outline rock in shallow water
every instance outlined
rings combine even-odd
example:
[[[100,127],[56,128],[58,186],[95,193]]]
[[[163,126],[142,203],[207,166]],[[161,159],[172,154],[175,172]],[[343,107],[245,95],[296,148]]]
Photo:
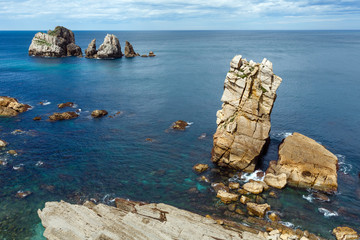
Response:
[[[214,143],[212,153],[212,161],[221,166],[233,168],[250,172],[254,171],[258,157],[262,151],[269,136],[270,128],[270,116],[274,102],[276,98],[276,91],[283,79],[273,74],[272,64],[269,60],[265,59],[260,63],[249,62],[243,59],[241,55],[237,55],[232,60],[230,64],[230,70],[226,77],[224,85],[224,92],[221,100],[223,103],[222,109],[217,112],[217,123],[218,127],[214,136]]]
[[[0,96],[0,116],[5,117],[11,117],[16,116],[20,113],[25,112],[29,109],[31,108],[31,106],[26,104],[19,103],[17,99],[9,97],[4,96]]]
[[[0,147],[6,147],[8,145],[7,142],[4,141],[0,139]]]
[[[348,227],[338,227],[334,229],[333,228],[333,233],[336,237],[337,240],[356,240],[360,237],[356,231]]]
[[[172,126],[173,129],[180,130],[185,130],[186,126],[188,126],[188,123],[187,122],[182,120],[177,120],[179,121],[174,122]]]
[[[209,167],[207,164],[196,164],[193,168],[196,172],[201,173],[207,170]]]
[[[67,120],[77,118],[79,115],[74,112],[66,112],[62,113],[54,113],[53,115],[49,116],[49,119],[52,121]]]
[[[72,31],[66,28],[61,26],[57,26],[54,30],[49,30],[48,33],[44,33],[40,32],[36,33],[33,39],[29,48],[29,55],[33,56],[50,57],[58,57],[73,56],[77,56],[82,57],[82,52],[80,47],[75,44],[75,39],[74,35]]]
[[[148,204],[129,201],[122,199],[116,199],[116,204],[117,208],[108,206],[101,204],[96,205],[87,201],[84,205],[74,205],[64,202],[46,202],[44,210],[38,210],[38,214],[45,228],[44,235],[48,240],[63,239],[83,240],[86,239],[102,239],[113,240],[122,239],[133,240],[138,239],[149,240],[154,239],[158,240],[173,239],[197,239],[201,240],[210,239],[230,239],[265,240],[255,234],[242,230],[245,227],[235,224],[229,229],[226,225],[228,221],[222,221],[223,225],[217,224],[216,220],[183,210],[164,204]]]
[[[247,209],[249,214],[252,215],[257,216],[261,218],[263,218],[265,216],[266,212],[270,210],[270,205],[266,204],[261,204],[251,203],[249,202],[245,205],[247,205]]]
[[[287,175],[287,183],[292,186],[306,188],[311,188],[327,192],[333,192],[337,190],[337,165],[338,161],[337,157],[316,141],[299,133],[293,133],[293,135],[287,137],[279,147],[279,158],[278,162],[272,162],[267,171],[269,173],[273,173],[277,175],[284,173]]]
[[[107,115],[109,113],[105,110],[94,110],[91,114],[91,116],[95,118],[99,118]]]
[[[237,201],[239,197],[239,195],[227,192],[223,190],[219,190],[217,193],[217,197],[220,198],[220,199],[223,203],[228,204],[232,202]]]

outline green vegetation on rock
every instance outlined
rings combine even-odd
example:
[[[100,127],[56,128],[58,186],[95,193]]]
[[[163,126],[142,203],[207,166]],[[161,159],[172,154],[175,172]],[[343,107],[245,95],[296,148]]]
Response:
[[[42,45],[51,46],[52,44],[43,39],[41,39],[37,38],[35,41],[37,44]]]

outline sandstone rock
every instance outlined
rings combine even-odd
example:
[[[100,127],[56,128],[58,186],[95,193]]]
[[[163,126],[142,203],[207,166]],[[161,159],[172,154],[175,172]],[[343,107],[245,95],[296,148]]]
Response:
[[[230,182],[229,185],[229,189],[239,189],[240,188],[240,184],[236,182]]]
[[[337,240],[355,240],[360,238],[358,237],[360,237],[356,231],[348,227],[338,227],[334,229],[333,228],[333,233],[336,237]]]
[[[284,188],[287,182],[287,175],[284,173],[277,175],[275,175],[271,173],[268,174],[267,173],[264,179],[264,182],[270,186],[276,188],[280,189]]]
[[[0,147],[6,147],[8,145],[7,142],[4,141],[0,139]]]
[[[234,202],[233,204],[229,204],[228,206],[228,210],[232,212],[235,211],[236,207],[236,205]]]
[[[31,106],[26,104],[19,103],[17,99],[9,97],[4,96],[0,96],[0,116],[5,117],[12,117],[18,115],[18,114],[26,111],[31,108]]]
[[[220,219],[215,220],[210,217],[205,217],[164,204],[147,204],[123,200],[116,202],[117,208],[100,204],[97,205],[87,202],[83,205],[74,205],[64,202],[46,202],[44,210],[38,210],[38,214],[41,219],[42,224],[45,228],[44,235],[48,240],[62,239],[83,240],[88,239],[119,240],[117,239],[136,240],[140,239],[144,240],[193,239],[197,239],[201,240],[210,239],[227,239],[238,240],[242,239],[253,240],[262,240],[266,239],[257,236],[257,232],[253,233],[243,230],[245,228],[239,224],[229,228],[226,224],[230,221],[224,221]]]
[[[205,171],[209,168],[208,164],[196,164],[193,168],[196,172],[201,173]]]
[[[32,119],[35,121],[40,121],[42,118],[39,116],[37,116]]]
[[[337,168],[336,168],[338,161],[337,157],[321,145],[314,140],[299,133],[295,133],[292,135],[287,137],[279,147],[279,159],[276,165],[271,163],[267,172],[277,175],[284,173],[287,175],[287,183],[292,186],[307,188],[311,188],[327,192],[333,192],[337,190]]]
[[[243,185],[243,189],[251,193],[256,194],[261,194],[259,193],[263,192],[264,188],[263,184],[256,182],[249,182]]]
[[[246,203],[250,201],[251,200],[247,197],[243,195],[242,195],[240,199],[240,202],[245,205]]]
[[[239,197],[239,195],[231,193],[229,193],[223,190],[219,190],[217,193],[217,197],[220,198],[220,199],[223,203],[228,204],[234,201],[237,201]]]
[[[9,149],[8,154],[15,155],[18,153],[14,150],[10,150]]]
[[[91,116],[95,118],[99,118],[107,115],[109,113],[105,110],[94,110],[91,114]]]
[[[269,216],[268,216],[271,221],[280,221],[280,218],[276,213],[272,212],[274,213],[269,214]]]
[[[241,55],[237,55],[232,60],[230,64],[230,70],[226,77],[224,85],[224,92],[221,101],[223,102],[222,109],[217,112],[217,123],[218,127],[214,136],[214,143],[212,153],[212,161],[219,165],[250,172],[254,171],[257,160],[265,145],[269,137],[270,127],[270,116],[274,102],[276,98],[276,91],[283,79],[273,74],[272,67],[272,63],[266,59],[257,64],[247,62]]]
[[[229,188],[222,183],[212,183],[211,185],[215,192],[216,192],[220,191],[218,190],[229,191]]]
[[[99,58],[105,59],[116,58],[120,58],[124,55],[122,53],[120,44],[118,39],[115,35],[111,34],[107,34],[105,38],[104,37],[104,41],[100,46],[97,52],[98,59]]]
[[[154,51],[150,51],[148,56],[151,57],[155,57],[156,55],[152,52]]]
[[[263,218],[266,212],[270,210],[270,205],[266,204],[260,204],[252,203],[248,202],[247,205],[247,209],[250,215],[259,216],[257,217]]]
[[[88,58],[97,58],[96,41],[96,39],[93,39],[89,44],[87,49],[85,51],[85,57]]]
[[[63,109],[61,108],[69,107],[73,107],[74,105],[74,103],[72,102],[65,102],[67,103],[62,103],[58,104],[58,108]]]
[[[125,57],[129,58],[137,56],[139,56],[139,54],[137,54],[134,50],[132,45],[127,41],[126,40],[125,47],[125,51],[124,49]]]
[[[33,56],[50,57],[54,57],[77,56],[82,56],[82,52],[80,47],[75,44],[75,39],[74,35],[72,31],[66,28],[61,26],[57,26],[54,30],[49,30],[48,33],[44,33],[40,32],[36,33],[33,39],[29,48],[29,55]]]
[[[79,115],[74,112],[66,112],[62,113],[54,113],[53,115],[49,116],[49,119],[52,121],[67,120],[77,118]]]
[[[186,126],[188,126],[188,123],[187,122],[182,120],[179,120],[177,121],[172,124],[172,128],[178,130],[185,130]]]

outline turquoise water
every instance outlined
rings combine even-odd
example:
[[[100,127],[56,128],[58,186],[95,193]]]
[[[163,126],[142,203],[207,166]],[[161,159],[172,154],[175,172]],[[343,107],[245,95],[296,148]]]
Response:
[[[211,164],[212,136],[216,129],[216,111],[220,109],[224,78],[229,69],[229,63],[234,55],[241,54],[249,60],[261,61],[265,57],[273,62],[275,73],[283,78],[272,115],[271,145],[258,168],[266,169],[269,161],[277,159],[277,147],[286,134],[297,131],[315,139],[339,157],[341,161],[339,175],[339,193],[331,197],[330,204],[302,198],[309,195],[309,191],[289,188],[279,193],[279,199],[270,200],[273,209],[281,212],[283,221],[290,222],[296,227],[307,229],[323,236],[331,238],[329,232],[338,225],[345,224],[359,230],[360,223],[359,138],[360,132],[359,77],[360,31],[174,31],[88,32],[75,32],[76,42],[84,51],[91,39],[96,38],[99,46],[106,33],[113,33],[119,37],[122,47],[127,39],[141,55],[153,50],[157,57],[110,60],[94,60],[82,58],[41,59],[27,56],[27,49],[35,32],[0,32],[0,94],[15,97],[21,102],[32,105],[33,109],[14,118],[0,118],[0,138],[10,143],[6,150],[0,150],[0,160],[9,162],[0,168],[0,239],[39,239],[42,230],[36,210],[43,207],[45,202],[64,200],[78,204],[89,198],[110,204],[115,196],[136,200],[167,203],[204,214],[222,213],[222,208],[215,208],[217,200],[209,184],[197,181],[199,176],[192,171],[192,166],[198,162]],[[51,113],[58,111],[57,104],[68,101],[75,102],[82,111],[78,119],[60,122],[32,121],[33,117],[41,115],[45,118]],[[170,124],[179,119],[194,123],[183,132],[168,131]],[[106,109],[110,114],[121,113],[112,118],[92,119],[89,114],[95,109]],[[15,198],[17,191],[31,191],[32,195],[24,199]],[[319,208],[337,212],[338,216],[325,217]],[[219,175],[210,171],[205,174],[214,181],[221,179]],[[18,150],[18,156],[10,156],[5,152],[10,149]],[[23,171],[15,171],[13,167],[23,163]],[[49,101],[49,105],[39,105],[39,101]],[[12,134],[15,129],[22,129],[23,133]],[[146,142],[145,138],[152,138],[154,142]],[[198,139],[205,132],[206,138]],[[199,192],[189,191],[195,187]]]

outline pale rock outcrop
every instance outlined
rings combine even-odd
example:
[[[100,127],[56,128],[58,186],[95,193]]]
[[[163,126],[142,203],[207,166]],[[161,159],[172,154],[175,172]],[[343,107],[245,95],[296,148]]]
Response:
[[[85,51],[85,57],[88,58],[97,58],[96,42],[96,39],[93,39],[89,44],[87,49]]]
[[[254,181],[255,182],[250,182],[246,183],[243,185],[243,189],[251,193],[256,194],[261,194],[259,193],[263,192],[264,188],[263,184],[262,184],[258,182]]]
[[[20,113],[27,111],[32,106],[25,104],[19,103],[17,99],[9,97],[4,96],[0,96],[0,116],[3,117],[12,117],[17,115]]]
[[[314,140],[299,133],[294,133],[283,140],[282,144],[279,147],[279,158],[277,162],[271,162],[266,174],[272,173],[278,175],[285,173],[287,177],[287,184],[297,187],[307,188],[311,188],[327,192],[332,192],[336,191],[338,186],[337,181],[337,166],[338,160],[336,156]]]
[[[108,115],[108,112],[105,110],[94,110],[91,114],[92,117],[97,118],[98,118]]]
[[[6,147],[7,146],[7,142],[4,141],[0,139],[0,147]]]
[[[258,156],[260,155],[268,139],[271,126],[270,121],[270,116],[274,102],[276,98],[276,91],[283,79],[273,74],[272,63],[265,58],[261,63],[257,63],[243,59],[241,55],[237,55],[232,60],[230,64],[230,70],[227,74],[224,85],[224,92],[221,101],[223,102],[222,109],[217,112],[217,130],[214,136],[214,144],[212,152],[212,161],[219,165],[249,172],[254,171]]]
[[[248,232],[246,227],[229,221],[217,221],[209,217],[209,218],[164,204],[147,204],[134,202],[121,199],[116,199],[117,208],[101,204],[96,205],[88,201],[83,205],[74,205],[64,202],[46,202],[44,210],[38,210],[38,214],[41,219],[42,224],[45,228],[44,235],[49,240],[67,239],[78,240],[98,240],[102,239],[111,240],[125,239],[128,240],[145,240],[196,239],[202,240],[209,239],[222,239],[233,240],[237,239],[258,240],[265,240],[265,237],[258,235],[258,231]]]
[[[100,46],[97,52],[97,57],[100,58],[108,59],[111,58],[120,58],[124,55],[122,53],[120,44],[118,39],[115,35],[111,34],[107,34],[104,39],[104,41]]]
[[[229,193],[229,192],[223,190],[219,190],[217,193],[217,197],[220,198],[220,199],[223,203],[228,204],[234,201],[237,201],[239,199],[239,195],[233,193]]]
[[[261,218],[263,218],[265,216],[266,212],[270,210],[270,205],[266,203],[264,204],[258,204],[249,202],[246,204],[248,212],[251,215],[257,216]]]
[[[57,26],[54,30],[50,30],[46,33],[39,32],[35,34],[34,38],[32,40],[31,44],[29,48],[29,55],[33,56],[52,57],[56,57],[75,56],[82,57],[82,52],[80,47],[75,44],[75,39],[74,35],[72,31],[66,28],[61,26]]]
[[[275,175],[271,173],[269,173],[265,175],[264,182],[268,185],[275,188],[281,189],[285,187],[287,183],[287,175],[284,173],[278,174],[280,175]]]
[[[356,231],[351,228],[347,227],[338,227],[334,229],[333,228],[333,233],[336,237],[337,240],[356,240],[360,238],[360,237]]]
[[[125,57],[129,58],[133,57],[140,56],[139,54],[135,52],[132,45],[127,41],[126,41],[125,45],[125,49],[124,51]]]
[[[66,112],[62,113],[53,113],[53,114],[49,116],[49,120],[52,121],[71,120],[70,119],[78,118],[76,117],[80,116],[74,112]]]

